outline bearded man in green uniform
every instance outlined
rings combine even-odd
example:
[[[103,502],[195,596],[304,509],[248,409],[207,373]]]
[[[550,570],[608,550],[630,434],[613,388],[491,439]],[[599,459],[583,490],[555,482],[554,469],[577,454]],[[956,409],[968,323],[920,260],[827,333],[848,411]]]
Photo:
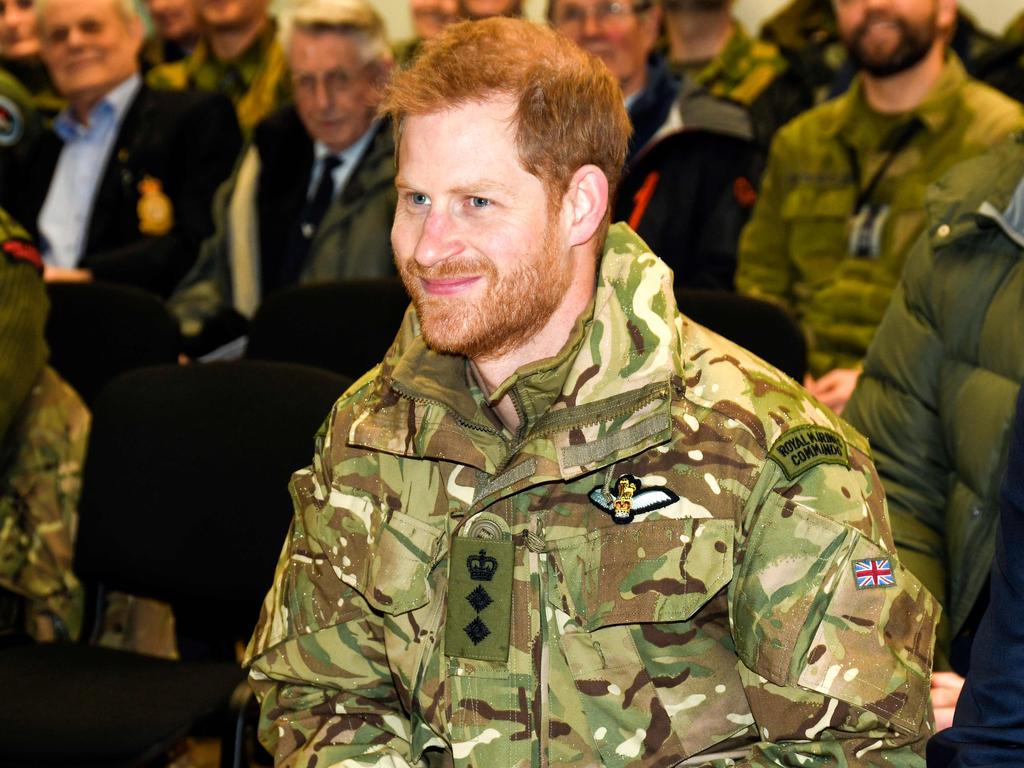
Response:
[[[969,78],[955,55],[945,45],[956,16],[955,0],[891,0],[882,4],[860,0],[837,0],[835,7],[840,33],[860,72],[847,93],[798,117],[775,135],[757,206],[741,237],[736,284],[740,292],[781,301],[795,311],[810,337],[810,392],[839,412],[855,386],[861,361],[899,277],[908,248],[925,225],[924,196],[926,188],[956,162],[983,151],[1024,122],[1022,105]]]
[[[601,63],[549,29],[507,18],[450,26],[392,83],[383,108],[396,125],[399,199],[391,240],[413,306],[385,359],[341,397],[317,437],[313,465],[292,476],[295,518],[247,656],[262,705],[261,736],[280,765],[368,766],[723,765],[921,766],[936,602],[894,555],[882,491],[862,438],[784,375],[677,313],[670,272],[627,227],[608,225],[608,205],[622,166],[630,128],[618,84]]]

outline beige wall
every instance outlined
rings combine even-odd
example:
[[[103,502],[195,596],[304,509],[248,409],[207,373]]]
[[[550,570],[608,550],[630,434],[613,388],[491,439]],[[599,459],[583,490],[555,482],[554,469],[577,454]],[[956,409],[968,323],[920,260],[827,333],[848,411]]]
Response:
[[[962,4],[984,27],[1000,33],[1011,18],[1024,9],[1024,0],[965,0]],[[411,35],[411,25],[409,20],[407,0],[371,0],[387,21],[390,38],[397,40]],[[783,5],[786,0],[737,0],[735,8],[737,16],[752,30],[758,29],[762,20],[775,10]],[[543,18],[546,0],[526,0],[527,13],[532,18]]]

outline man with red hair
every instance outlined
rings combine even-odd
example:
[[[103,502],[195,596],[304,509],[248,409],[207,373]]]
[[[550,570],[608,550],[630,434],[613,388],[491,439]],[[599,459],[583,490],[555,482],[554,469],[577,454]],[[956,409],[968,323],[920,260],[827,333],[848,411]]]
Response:
[[[247,656],[262,705],[261,738],[280,765],[390,766],[695,765],[921,765],[935,601],[895,559],[881,490],[862,438],[782,374],[677,313],[670,272],[626,226],[609,226],[608,204],[622,167],[629,131],[618,83],[601,63],[549,29],[508,18],[457,24],[428,44],[411,68],[397,74],[384,101],[398,141],[398,199],[391,244],[414,305],[385,360],[342,395],[318,436],[313,465],[293,475],[294,522]]]

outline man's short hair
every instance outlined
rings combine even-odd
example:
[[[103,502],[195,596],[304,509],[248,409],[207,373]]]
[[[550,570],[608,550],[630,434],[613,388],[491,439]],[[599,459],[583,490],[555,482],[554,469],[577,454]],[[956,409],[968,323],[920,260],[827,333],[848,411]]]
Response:
[[[363,64],[391,62],[393,58],[384,20],[366,0],[299,0],[280,17],[279,39],[285,51],[288,51],[292,33],[295,28],[316,32],[327,31],[354,35],[359,42]]]
[[[575,171],[586,163],[598,166],[608,179],[610,199],[619,180],[631,129],[618,82],[599,59],[587,53],[550,28],[527,21],[507,18],[493,18],[450,25],[441,35],[426,43],[412,65],[394,76],[380,110],[392,117],[398,146],[406,117],[426,115],[497,96],[511,96],[517,103],[515,114],[515,139],[521,165],[545,184],[551,203],[565,193]]]
[[[130,24],[134,20],[141,20],[140,12],[134,0],[110,0],[111,6],[121,17],[126,24]],[[35,0],[34,4],[36,13],[36,20],[35,24],[37,31],[42,29],[43,17],[48,0]]]

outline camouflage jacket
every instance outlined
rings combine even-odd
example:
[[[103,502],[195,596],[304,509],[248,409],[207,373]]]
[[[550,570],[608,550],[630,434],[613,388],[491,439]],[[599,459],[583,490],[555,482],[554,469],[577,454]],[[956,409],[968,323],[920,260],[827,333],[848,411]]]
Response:
[[[37,640],[75,639],[80,631],[85,594],[71,569],[80,479],[91,416],[77,394],[45,364],[47,355],[44,327],[49,306],[41,275],[43,261],[25,231],[0,209],[0,635],[13,630],[26,631]]]
[[[796,311],[810,337],[810,369],[817,376],[837,367],[854,367],[862,359],[899,278],[908,249],[925,224],[924,191],[957,161],[978,154],[1024,122],[1022,105],[969,78],[952,53],[943,73],[923,103],[904,115],[881,115],[868,107],[859,78],[847,93],[802,115],[781,129],[773,142],[758,201],[740,240],[736,283],[740,292],[781,301]]]
[[[232,61],[221,61],[214,56],[205,40],[201,40],[189,56],[182,60],[159,65],[147,72],[146,83],[153,88],[173,90],[194,89],[223,93],[234,103],[239,125],[247,138],[256,124],[290,99],[290,83],[286,56],[277,38],[277,26],[271,21],[248,49]]]
[[[698,127],[754,140],[766,151],[773,135],[780,127],[798,114],[813,105],[812,92],[791,71],[786,59],[774,44],[751,37],[739,21],[734,19],[734,29],[721,52],[709,63],[695,69],[677,62],[670,65],[683,82],[679,106],[682,125],[689,128]],[[720,110],[739,105],[749,127],[745,134],[705,117],[723,114]],[[714,105],[707,96],[725,104],[709,113],[704,112]]]
[[[774,44],[751,37],[740,22],[734,21],[734,29],[721,53],[696,74],[697,81],[715,96],[724,97],[749,105],[787,68],[786,60]]]
[[[484,395],[468,381],[465,359],[428,351],[411,310],[386,360],[344,394],[319,434],[313,465],[293,475],[294,522],[248,653],[252,683],[262,700],[261,737],[282,766],[429,766],[438,753],[455,766],[629,765],[776,766],[786,765],[921,766],[936,602],[894,558],[883,493],[862,438],[778,371],[681,316],[674,305],[671,272],[622,224],[609,232],[592,310],[583,314],[561,354],[519,369],[489,399],[511,396],[523,420],[515,436],[494,425]],[[857,589],[854,572],[863,566],[890,570],[891,587]]]

